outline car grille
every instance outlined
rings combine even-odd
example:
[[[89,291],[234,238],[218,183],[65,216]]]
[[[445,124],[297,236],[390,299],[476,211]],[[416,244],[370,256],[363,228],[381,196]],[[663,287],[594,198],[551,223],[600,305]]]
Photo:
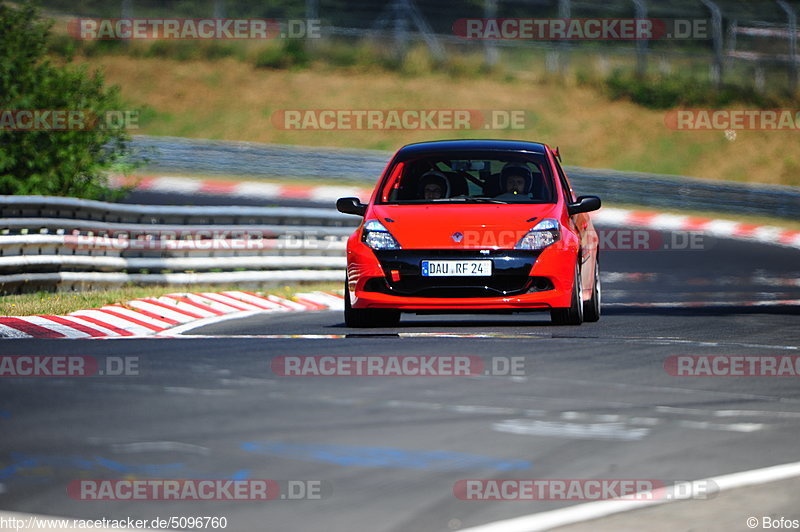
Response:
[[[495,297],[518,295],[534,291],[553,289],[550,281],[544,278],[529,277],[529,273],[538,256],[538,252],[515,250],[491,250],[487,253],[483,254],[473,250],[400,250],[396,251],[378,251],[376,255],[388,277],[368,280],[364,290],[411,297],[454,298]],[[421,275],[421,260],[463,260],[493,260],[493,275],[488,277],[425,277]],[[389,273],[394,270],[399,272],[399,281],[393,281]]]

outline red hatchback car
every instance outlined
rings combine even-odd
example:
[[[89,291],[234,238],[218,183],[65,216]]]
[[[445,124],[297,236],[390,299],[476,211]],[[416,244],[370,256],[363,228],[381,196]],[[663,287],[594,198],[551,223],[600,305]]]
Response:
[[[575,197],[559,161],[558,153],[544,144],[518,141],[482,140],[457,140],[411,144],[400,149],[392,158],[366,206],[356,198],[342,198],[337,201],[337,210],[365,218],[348,242],[345,296],[345,322],[350,327],[396,326],[402,312],[425,313],[550,311],[553,323],[575,325],[600,319],[601,296],[597,244],[598,238],[588,212],[601,208],[598,196]]]

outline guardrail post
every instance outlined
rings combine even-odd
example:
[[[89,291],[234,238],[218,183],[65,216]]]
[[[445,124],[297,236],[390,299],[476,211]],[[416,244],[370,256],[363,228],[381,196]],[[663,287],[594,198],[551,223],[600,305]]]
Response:
[[[547,72],[561,72],[565,70],[567,61],[562,61],[562,57],[568,48],[568,44],[562,40],[546,53],[546,60],[545,64]],[[558,0],[558,15],[560,19],[569,19],[571,16],[571,0]]]
[[[214,0],[213,9],[213,17],[217,19],[225,18],[225,0]]]
[[[712,17],[712,27],[714,55],[714,62],[711,69],[711,79],[717,89],[719,89],[721,85],[723,77],[723,47],[722,16],[719,8],[712,0],[700,0],[710,10]]]
[[[308,25],[312,20],[319,20],[319,0],[306,0],[305,7],[306,24]],[[318,44],[318,39],[311,38],[305,40],[305,44],[307,48],[314,49]]]
[[[498,62],[498,52],[495,40],[490,40],[484,40],[485,62],[488,67],[493,67]],[[484,0],[484,19],[495,19],[497,16],[497,0]]]
[[[733,55],[735,51],[737,42],[738,26],[738,22],[734,20],[734,21],[729,24],[728,29],[728,40],[726,56],[726,68],[729,69],[732,67],[733,59]]]
[[[636,67],[637,76],[642,77],[646,74],[647,68],[648,39],[636,39],[637,61],[637,69]],[[633,0],[635,8],[635,17],[638,19],[647,19],[647,8],[644,0]]]
[[[777,2],[786,13],[788,18],[789,34],[790,60],[790,77],[789,82],[792,95],[796,94],[798,83],[798,69],[797,46],[797,18],[796,14],[789,4],[784,0],[777,0]]]
[[[133,0],[121,0],[121,19],[128,19],[133,18]],[[122,39],[122,43],[126,45],[130,44],[130,39]]]

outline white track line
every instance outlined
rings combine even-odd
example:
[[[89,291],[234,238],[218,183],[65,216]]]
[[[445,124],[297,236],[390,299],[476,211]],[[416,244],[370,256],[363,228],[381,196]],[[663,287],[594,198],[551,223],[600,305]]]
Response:
[[[691,500],[673,494],[670,489],[664,496],[653,500],[605,500],[576,505],[561,509],[533,514],[516,518],[491,523],[461,530],[460,532],[538,532],[601,518],[616,514],[671,502]],[[800,461],[780,465],[703,479],[698,481],[718,486],[720,492],[728,490],[783,480],[800,476]]]

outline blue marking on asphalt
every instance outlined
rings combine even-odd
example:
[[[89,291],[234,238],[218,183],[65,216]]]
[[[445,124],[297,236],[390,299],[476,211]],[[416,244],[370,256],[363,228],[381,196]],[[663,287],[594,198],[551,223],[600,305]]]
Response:
[[[246,480],[250,478],[252,472],[248,469],[237,470],[233,474],[227,475],[210,474],[201,472],[195,473],[186,473],[186,464],[180,463],[130,465],[101,457],[86,458],[78,456],[30,455],[23,453],[10,453],[11,464],[0,469],[0,480],[5,480],[24,477],[29,479],[33,476],[44,478],[49,478],[53,475],[37,473],[32,475],[31,469],[46,466],[56,469],[67,469],[108,473],[109,471],[125,475],[158,477],[170,475],[177,475],[181,478],[221,479],[226,480]]]
[[[0,418],[7,419],[11,419],[12,415],[11,412],[2,410],[0,410]]]
[[[141,464],[131,465],[100,457],[87,458],[76,456],[32,455],[22,453],[10,453],[10,465],[0,468],[0,480],[24,477],[29,478],[33,476],[45,478],[50,478],[52,474],[39,472],[32,472],[35,468],[48,467],[54,469],[76,470],[104,473],[113,472],[122,475],[130,475],[142,477],[177,476],[181,478],[192,478],[234,480],[247,480],[251,474],[251,470],[247,469],[236,470],[233,474],[229,475],[210,474],[202,472],[187,472],[185,463]]]
[[[240,470],[228,477],[224,480],[246,480],[250,478],[251,470]]]
[[[240,445],[242,449],[250,452],[306,461],[325,462],[345,466],[378,467],[408,469],[425,469],[437,471],[453,471],[479,469],[493,469],[501,471],[522,470],[532,468],[532,462],[520,460],[501,459],[479,455],[439,450],[431,451],[423,451],[386,447],[373,447],[321,444],[287,443],[272,441],[245,442]]]
[[[181,463],[161,464],[129,465],[100,457],[86,458],[77,456],[30,455],[23,453],[11,453],[11,465],[0,469],[0,479],[6,479],[14,477],[22,470],[46,466],[57,468],[79,469],[89,471],[111,471],[126,475],[145,475],[149,476],[173,473],[185,469],[185,465]]]

